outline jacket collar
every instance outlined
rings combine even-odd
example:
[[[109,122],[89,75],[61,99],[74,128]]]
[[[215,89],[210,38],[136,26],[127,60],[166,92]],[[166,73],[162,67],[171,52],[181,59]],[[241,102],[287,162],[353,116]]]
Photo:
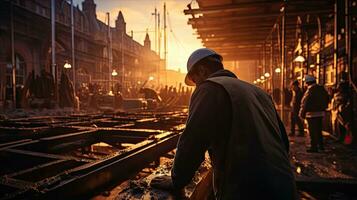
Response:
[[[231,71],[224,69],[220,69],[222,70],[219,70],[210,75],[208,78],[210,78],[222,76],[226,76],[236,78],[238,77],[233,73]]]

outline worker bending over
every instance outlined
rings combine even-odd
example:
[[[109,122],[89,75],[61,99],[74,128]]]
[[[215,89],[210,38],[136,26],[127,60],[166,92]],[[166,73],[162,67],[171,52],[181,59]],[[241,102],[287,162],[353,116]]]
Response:
[[[222,57],[210,49],[202,48],[192,53],[187,63],[187,75],[185,79],[186,84],[192,86],[196,85],[196,89],[192,95],[189,110],[189,114],[185,129],[181,136],[177,146],[177,150],[170,176],[160,176],[153,179],[151,185],[158,188],[180,190],[190,182],[205,157],[205,152],[208,150],[212,162],[214,178],[214,191],[216,199],[266,199],[283,200],[296,199],[296,191],[295,182],[288,156],[289,144],[284,126],[276,112],[274,105],[270,96],[258,87],[238,79],[233,73],[223,68]]]

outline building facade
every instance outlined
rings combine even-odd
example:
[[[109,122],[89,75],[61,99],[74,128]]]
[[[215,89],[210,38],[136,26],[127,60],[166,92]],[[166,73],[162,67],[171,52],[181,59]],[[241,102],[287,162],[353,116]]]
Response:
[[[150,48],[150,37],[146,36],[144,46],[134,40],[126,31],[126,23],[122,12],[118,12],[115,23],[115,27],[110,27],[105,23],[97,19],[96,12],[96,5],[93,0],[85,0],[82,4],[82,11],[78,6],[74,8],[74,25],[75,33],[74,39],[75,43],[74,47],[76,76],[76,85],[78,86],[83,83],[98,83],[108,88],[110,81],[122,83],[126,86],[130,86],[144,80],[156,73],[160,62],[160,57]],[[43,69],[51,74],[51,0],[0,0],[0,102],[11,100],[12,76],[12,68],[13,58],[16,69],[16,85],[20,86],[25,84],[28,74],[33,71],[35,75],[39,75]],[[61,73],[66,62],[72,63],[71,48],[71,6],[66,0],[55,0],[56,13],[55,17],[56,21],[55,26],[55,52],[56,57],[55,61],[57,72]],[[112,70],[116,70],[118,75],[111,78]]]

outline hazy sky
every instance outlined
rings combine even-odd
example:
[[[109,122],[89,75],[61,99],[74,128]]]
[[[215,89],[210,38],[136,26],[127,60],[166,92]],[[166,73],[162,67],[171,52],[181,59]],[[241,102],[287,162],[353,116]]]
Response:
[[[183,14],[183,10],[186,9],[186,5],[192,1],[190,0],[95,0],[97,7],[97,17],[104,22],[106,12],[110,12],[111,21],[111,25],[114,26],[116,18],[120,10],[123,12],[124,18],[127,24],[127,33],[129,34],[132,29],[134,32],[134,40],[135,40],[142,44],[145,36],[145,30],[148,28],[151,40],[151,46],[153,50],[155,49],[154,36],[155,20],[153,14],[155,7],[159,10],[161,17],[161,24],[163,24],[163,5],[165,1],[168,13],[167,36],[168,34],[168,68],[177,70],[179,67],[183,73],[186,71],[186,62],[191,52],[198,48],[202,47],[200,40],[197,39],[191,26],[187,25],[188,17]],[[81,4],[82,0],[74,0],[76,4]],[[163,53],[163,40],[161,41],[161,50]]]

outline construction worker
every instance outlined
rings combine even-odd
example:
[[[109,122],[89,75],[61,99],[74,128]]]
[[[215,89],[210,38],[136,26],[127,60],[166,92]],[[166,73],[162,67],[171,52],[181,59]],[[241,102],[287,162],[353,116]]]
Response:
[[[294,136],[295,134],[295,127],[297,124],[298,128],[298,132],[299,130],[298,136],[304,136],[304,131],[303,122],[298,115],[299,113],[301,102],[301,98],[302,100],[303,93],[300,87],[299,86],[299,82],[298,80],[294,80],[291,85],[292,95],[291,104],[290,102],[291,108],[290,118],[291,120],[291,129],[290,136]]]
[[[331,103],[332,107],[331,112],[331,118],[333,134],[338,137],[339,140],[346,143],[346,139],[349,138],[348,133],[352,132],[352,113],[351,96],[349,83],[346,76],[346,78],[345,79],[341,79],[337,87],[337,91],[333,96]]]
[[[192,86],[197,85],[191,99],[186,127],[179,140],[173,166],[171,172],[171,176],[158,176],[152,180],[151,185],[162,189],[180,190],[189,183],[205,157],[205,153],[208,149],[213,168],[213,189],[216,199],[279,199],[284,200],[296,198],[296,187],[288,156],[289,144],[285,129],[276,111],[271,97],[261,89],[253,85],[238,79],[233,73],[223,68],[222,57],[212,50],[205,48],[193,51],[187,62],[187,74],[185,80],[186,84]]]
[[[306,119],[308,127],[310,138],[311,147],[306,152],[318,152],[318,149],[324,151],[322,132],[322,120],[324,116],[329,101],[329,97],[327,92],[323,86],[316,84],[316,78],[310,75],[305,75],[304,80],[307,85],[307,89],[302,99],[301,106],[299,113],[299,118]]]

